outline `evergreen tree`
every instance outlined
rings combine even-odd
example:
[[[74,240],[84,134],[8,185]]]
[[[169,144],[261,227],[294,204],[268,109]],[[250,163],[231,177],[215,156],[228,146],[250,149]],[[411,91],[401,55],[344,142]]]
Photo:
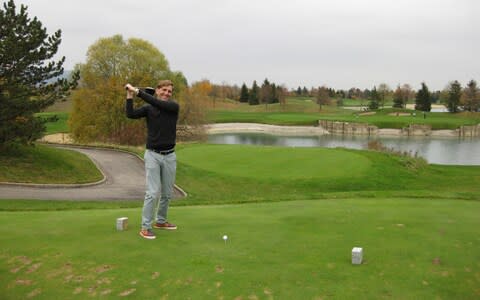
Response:
[[[379,105],[381,97],[379,93],[378,93],[375,85],[372,91],[371,90],[370,96],[369,109],[374,110],[379,108]]]
[[[421,88],[417,93],[415,101],[415,110],[421,110],[419,111],[429,112],[431,109],[431,95],[427,86],[424,82],[422,82],[422,86]]]
[[[477,81],[471,80],[467,85],[463,92],[462,99],[462,103],[464,110],[475,112],[480,111],[480,92],[476,82]]]
[[[78,73],[74,73],[71,82],[62,77],[64,57],[56,62],[51,60],[56,53],[61,42],[61,31],[59,30],[50,36],[37,18],[29,19],[27,12],[27,6],[21,5],[18,12],[14,0],[9,0],[0,9],[0,147],[15,143],[30,144],[42,136],[45,129],[44,120],[34,116],[38,112],[55,103],[55,101],[65,99],[71,88],[75,87],[78,80]]]
[[[276,85],[273,82],[271,85],[271,103],[279,103],[279,98]]]
[[[296,95],[299,96],[303,95],[302,94],[302,90],[300,86],[299,86],[296,91]]]
[[[259,91],[259,88],[256,82],[257,81],[254,81],[249,95],[249,99],[248,101],[250,105],[258,105],[259,103],[258,95]]]
[[[248,88],[246,87],[245,83],[243,83],[241,88],[239,101],[243,103],[244,103],[248,102],[249,98]]]
[[[271,89],[270,82],[267,80],[269,79],[265,79],[260,89],[260,93],[259,97],[260,103],[262,103],[266,105],[269,103],[271,103]]]
[[[303,96],[309,96],[309,92],[307,88],[304,86],[301,93]]]
[[[447,97],[446,102],[448,111],[453,113],[458,112],[462,93],[462,88],[460,83],[456,80],[449,84],[447,91]]]

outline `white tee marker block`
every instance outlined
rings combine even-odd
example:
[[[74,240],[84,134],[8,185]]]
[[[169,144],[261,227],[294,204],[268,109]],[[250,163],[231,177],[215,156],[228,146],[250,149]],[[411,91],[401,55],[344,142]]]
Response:
[[[122,218],[117,218],[116,223],[116,229],[120,231],[127,230],[128,226],[128,217],[120,217]]]
[[[360,264],[362,263],[363,255],[363,248],[358,247],[354,247],[352,250],[352,264]]]

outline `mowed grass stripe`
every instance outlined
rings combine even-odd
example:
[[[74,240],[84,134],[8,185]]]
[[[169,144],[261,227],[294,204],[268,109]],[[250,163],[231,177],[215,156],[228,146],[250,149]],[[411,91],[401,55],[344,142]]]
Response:
[[[280,147],[260,147],[241,145],[202,145],[183,149],[178,154],[182,162],[191,166],[208,171],[235,177],[253,177],[257,180],[286,180],[352,177],[359,177],[364,175],[369,168],[371,164],[367,157],[352,152],[322,148],[302,148]]]

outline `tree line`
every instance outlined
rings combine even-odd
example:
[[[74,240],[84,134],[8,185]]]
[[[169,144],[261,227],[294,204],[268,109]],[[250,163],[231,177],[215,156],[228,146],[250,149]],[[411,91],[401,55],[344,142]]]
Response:
[[[244,82],[240,88],[236,85],[220,84],[211,84],[211,89],[208,94],[214,101],[218,98],[227,98],[251,105],[268,104],[276,103],[285,104],[285,98],[293,96],[314,98],[319,107],[320,111],[324,105],[330,105],[334,102],[339,106],[343,106],[343,99],[356,99],[362,101],[367,100],[365,106],[371,109],[383,108],[387,100],[392,100],[394,108],[406,108],[406,104],[414,102],[416,110],[425,111],[431,111],[431,104],[440,103],[445,105],[449,112],[469,111],[474,112],[480,111],[480,92],[475,80],[470,80],[464,88],[460,83],[456,80],[449,83],[446,88],[440,91],[431,91],[425,82],[421,82],[421,88],[416,91],[408,84],[400,84],[393,90],[386,83],[381,83],[371,89],[350,88],[349,90],[336,89],[325,86],[313,87],[309,89],[300,87],[289,90],[283,85],[272,83],[266,78],[260,86],[255,80],[249,88]]]

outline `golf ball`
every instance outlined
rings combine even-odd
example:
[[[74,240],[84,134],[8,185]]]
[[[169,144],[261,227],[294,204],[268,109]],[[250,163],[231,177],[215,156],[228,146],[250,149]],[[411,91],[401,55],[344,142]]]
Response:
[[[228,236],[227,235],[223,235],[223,240],[227,240],[228,238]]]

